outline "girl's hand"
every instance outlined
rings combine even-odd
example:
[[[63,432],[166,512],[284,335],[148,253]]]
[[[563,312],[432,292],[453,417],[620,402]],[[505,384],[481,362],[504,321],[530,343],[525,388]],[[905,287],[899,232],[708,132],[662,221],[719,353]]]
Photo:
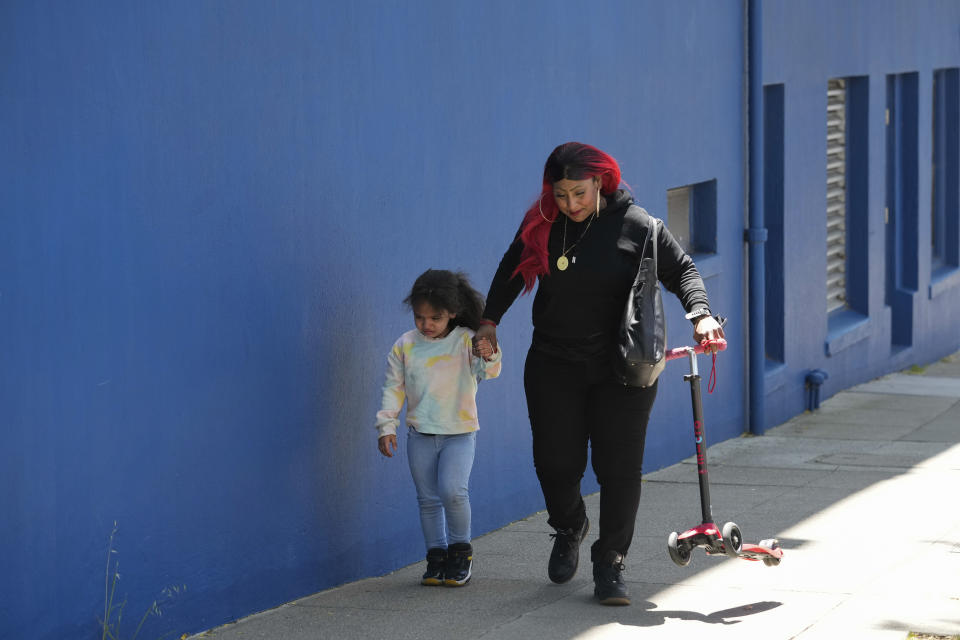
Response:
[[[477,349],[478,343],[483,340],[487,340],[492,347],[492,353],[496,353],[498,349],[498,344],[497,340],[496,327],[490,324],[485,323],[480,325],[474,336],[474,355],[479,356]]]
[[[485,338],[477,339],[475,338],[473,342],[473,353],[475,357],[481,357],[485,360],[490,360],[494,354],[494,350],[489,339]]]
[[[396,435],[392,434],[381,436],[378,440],[378,448],[381,454],[389,458],[392,457],[397,450],[397,440]]]
[[[694,330],[694,339],[698,344],[706,340],[714,340],[724,338],[724,332],[722,327],[719,323],[713,316],[706,315],[701,317],[696,323]]]

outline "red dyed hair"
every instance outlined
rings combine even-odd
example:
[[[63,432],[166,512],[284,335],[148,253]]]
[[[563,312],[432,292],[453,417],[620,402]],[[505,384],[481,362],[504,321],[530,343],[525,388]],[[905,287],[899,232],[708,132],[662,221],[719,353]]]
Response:
[[[608,154],[592,146],[577,142],[567,142],[555,148],[545,163],[542,190],[539,198],[526,212],[521,227],[520,237],[523,245],[520,261],[512,276],[520,275],[525,282],[524,294],[532,290],[539,275],[549,274],[547,242],[552,223],[561,215],[553,195],[553,184],[562,179],[579,180],[599,177],[601,194],[610,195],[621,185],[621,174],[619,166],[615,159]]]

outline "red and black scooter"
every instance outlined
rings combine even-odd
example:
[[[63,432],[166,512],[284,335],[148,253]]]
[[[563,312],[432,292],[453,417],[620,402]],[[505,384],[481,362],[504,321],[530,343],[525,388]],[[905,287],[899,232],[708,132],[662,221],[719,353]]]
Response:
[[[668,539],[668,549],[671,560],[681,567],[690,563],[693,549],[701,546],[708,555],[721,555],[753,561],[763,561],[766,566],[778,566],[784,554],[777,539],[762,539],[759,544],[743,543],[739,526],[732,522],[726,522],[720,530],[714,522],[711,510],[707,465],[707,450],[701,401],[700,378],[697,365],[697,355],[710,351],[716,359],[716,352],[726,349],[726,340],[708,340],[695,347],[684,346],[667,351],[666,359],[671,360],[689,356],[690,373],[682,378],[690,383],[693,412],[697,465],[702,515],[702,524],[681,533],[672,532]]]

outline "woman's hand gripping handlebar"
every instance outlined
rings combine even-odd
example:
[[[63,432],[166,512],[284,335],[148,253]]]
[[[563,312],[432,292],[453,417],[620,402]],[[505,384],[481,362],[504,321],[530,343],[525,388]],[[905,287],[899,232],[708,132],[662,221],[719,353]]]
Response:
[[[725,350],[727,346],[726,340],[722,336],[714,339],[705,339],[695,346],[684,346],[668,350],[665,357],[667,361],[689,356],[691,376],[699,376],[696,359],[696,354],[710,353],[712,357],[711,369],[708,381],[708,393],[712,393],[716,386],[716,352]],[[722,327],[726,322],[726,318],[716,317],[722,335]]]
[[[705,340],[695,346],[684,346],[671,349],[666,352],[666,360],[671,360],[683,357],[689,355],[691,352],[695,354],[711,353],[715,354],[716,352],[725,350],[727,346],[727,341],[722,338],[714,340]]]

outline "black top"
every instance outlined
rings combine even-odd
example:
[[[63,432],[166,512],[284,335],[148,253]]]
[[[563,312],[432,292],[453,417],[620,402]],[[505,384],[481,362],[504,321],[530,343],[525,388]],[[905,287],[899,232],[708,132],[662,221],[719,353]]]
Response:
[[[552,225],[548,240],[550,274],[540,276],[532,311],[534,331],[533,348],[567,360],[580,360],[609,356],[615,344],[621,315],[638,268],[638,257],[633,250],[643,246],[643,240],[631,236],[635,225],[624,224],[628,208],[634,202],[628,192],[619,190],[607,197],[607,205],[587,228],[590,218],[578,224],[560,213]],[[678,296],[686,311],[709,307],[705,287],[693,262],[664,226],[658,235],[658,278],[665,288]],[[519,262],[523,246],[518,233],[501,261],[490,287],[483,316],[497,323],[524,288],[522,276],[511,277]],[[565,271],[558,270],[556,263],[560,254],[566,225],[566,248],[576,246],[566,254],[570,264]]]

